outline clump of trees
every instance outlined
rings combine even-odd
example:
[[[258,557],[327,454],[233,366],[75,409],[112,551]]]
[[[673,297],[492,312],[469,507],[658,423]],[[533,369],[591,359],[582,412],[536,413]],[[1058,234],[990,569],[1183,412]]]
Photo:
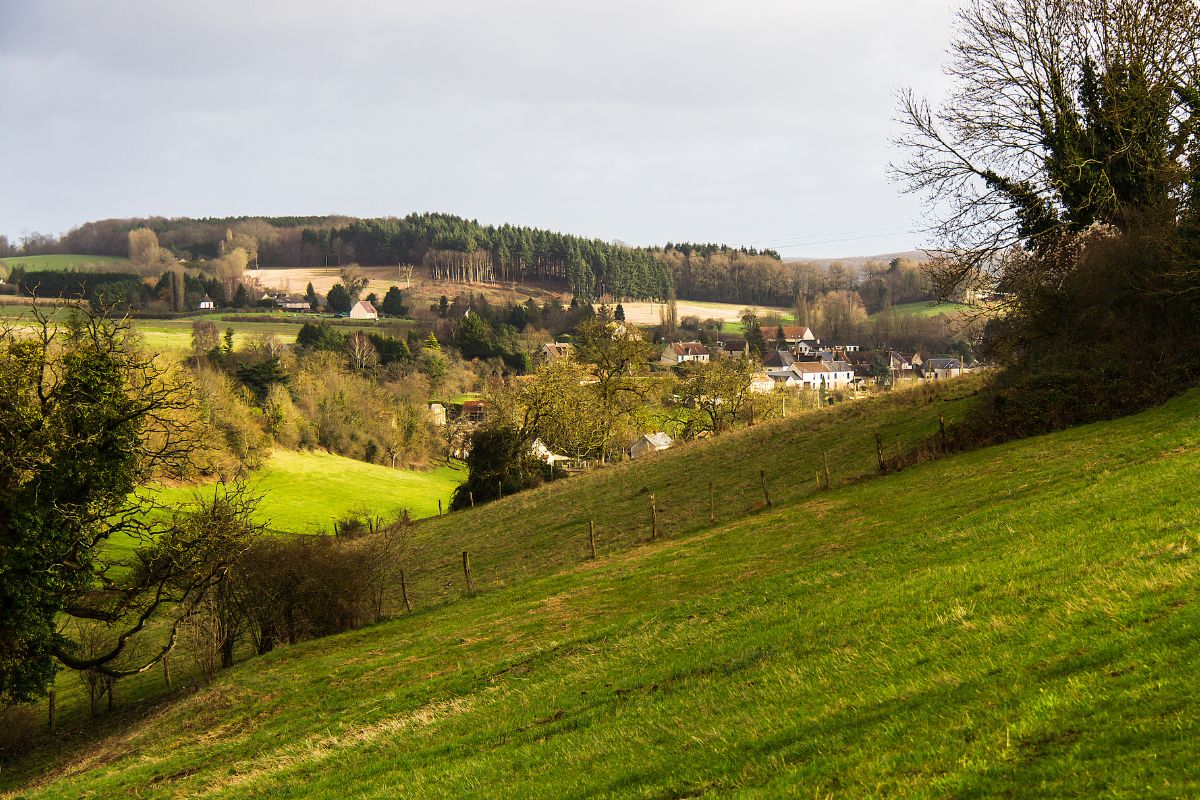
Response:
[[[44,694],[58,669],[65,667],[109,680],[147,670],[170,652],[182,622],[211,592],[260,531],[250,516],[254,506],[238,485],[224,487],[188,508],[163,510],[135,490],[153,476],[186,477],[205,442],[193,412],[195,394],[185,375],[141,353],[125,324],[75,308],[61,326],[35,308],[33,336],[0,329],[0,539],[0,630],[6,645],[0,653],[0,702],[25,702]],[[136,542],[132,555],[118,559],[105,553],[104,544],[117,535]],[[150,620],[167,630],[165,640],[143,648]]]
[[[1194,381],[1200,370],[1200,342],[1194,322],[1198,312],[1195,275],[1200,251],[1200,161],[1195,134],[1200,65],[1200,9],[1194,3],[1164,0],[1135,3],[979,0],[960,11],[948,69],[956,87],[946,105],[935,108],[912,92],[904,96],[902,110],[910,159],[895,169],[908,188],[927,197],[942,251],[928,272],[939,295],[966,289],[988,295],[1003,305],[1005,314],[986,328],[985,351],[1006,369],[977,428],[1006,434],[1031,432],[1122,413],[1145,406]]]

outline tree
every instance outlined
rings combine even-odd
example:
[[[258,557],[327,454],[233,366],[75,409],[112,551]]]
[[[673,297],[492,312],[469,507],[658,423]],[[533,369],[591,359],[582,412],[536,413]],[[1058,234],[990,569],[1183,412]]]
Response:
[[[326,302],[330,310],[336,313],[343,314],[348,314],[353,304],[353,300],[351,294],[343,284],[339,283],[333,285],[328,293]]]
[[[354,368],[360,372],[369,370],[378,364],[379,360],[376,350],[369,336],[361,331],[356,331],[346,338],[346,351]]]
[[[456,342],[464,359],[481,358],[487,358],[495,353],[495,345],[493,341],[493,333],[490,327],[480,314],[470,314],[463,317],[460,323]]]
[[[751,353],[757,357],[761,356],[766,347],[766,342],[756,313],[749,309],[745,309],[742,315],[742,319],[746,340]]]
[[[386,293],[381,305],[380,311],[387,316],[394,317],[402,317],[407,313],[408,309],[403,303],[403,297],[400,289],[395,286],[391,286]]]
[[[449,302],[446,295],[441,295],[438,304],[437,308],[439,316],[444,319],[447,315],[449,307]]]
[[[317,310],[320,306],[320,302],[312,283],[310,281],[307,285],[305,296],[311,310]]]
[[[252,302],[248,291],[245,285],[239,282],[233,298],[232,305],[237,308],[247,308],[251,306]]]
[[[956,86],[946,105],[936,110],[910,90],[902,95],[901,119],[908,129],[900,143],[909,149],[910,159],[892,169],[908,190],[926,195],[944,253],[931,270],[939,295],[947,296],[964,285],[989,288],[1023,282],[1019,273],[1029,261],[1006,262],[1001,256],[1015,246],[1049,255],[1094,223],[1125,231],[1144,224],[1172,224],[1179,215],[1195,218],[1199,211],[1195,110],[1200,99],[1200,8],[1186,0],[1147,0],[1140,2],[1029,0],[975,0],[960,11],[948,71]],[[1054,264],[1041,263],[1042,272],[1055,272]],[[1054,274],[1041,274],[1042,281],[1056,281]]]
[[[468,507],[472,498],[477,502],[498,498],[500,492],[508,495],[536,485],[540,480],[540,465],[529,450],[532,440],[527,433],[507,422],[497,422],[475,429],[470,438],[470,449],[467,457],[468,479],[456,488],[450,506],[457,509]]]
[[[723,358],[708,362],[689,362],[684,365],[683,378],[678,391],[685,405],[695,408],[699,413],[689,419],[686,433],[693,436],[701,432],[719,433],[731,426],[748,400],[752,380],[756,366],[750,358]]]
[[[326,322],[319,322],[315,323],[305,322],[297,334],[296,344],[308,351],[323,350],[341,352],[345,347],[345,337]]]
[[[77,309],[60,324],[34,306],[32,335],[0,330],[0,542],[0,626],[6,646],[0,650],[0,702],[26,702],[44,693],[59,666],[114,678],[147,670],[172,649],[180,623],[209,593],[260,530],[249,520],[254,504],[239,487],[218,490],[190,511],[162,509],[135,489],[152,476],[185,476],[201,443],[194,413],[198,402],[184,377],[136,348],[128,324]],[[137,544],[131,556],[112,557],[104,544],[117,534]],[[131,644],[147,638],[149,623],[160,618],[163,636],[134,649]],[[96,630],[102,633],[85,649],[78,637]],[[63,621],[79,620],[74,633]]]
[[[595,390],[598,394],[604,433],[604,449],[600,455],[606,458],[617,425],[621,420],[632,418],[643,405],[650,390],[646,379],[641,375],[656,352],[656,348],[644,340],[635,327],[627,326],[619,333],[617,326],[595,319],[581,323],[577,332],[576,361],[592,365],[592,372],[596,379]]]
[[[618,322],[624,322],[626,319],[625,311],[622,304],[619,302],[616,306],[614,313],[614,320]]]
[[[210,321],[198,321],[193,322],[192,329],[192,345],[193,353],[196,358],[202,358],[220,347],[220,334],[216,324]]]
[[[158,263],[160,259],[160,252],[158,239],[154,231],[148,228],[139,228],[128,231],[128,239],[129,260],[133,263],[140,266],[146,266]]]
[[[341,269],[340,276],[340,280],[352,301],[357,301],[369,284],[370,280],[362,271],[358,264],[351,264]]]
[[[1188,0],[975,0],[960,12],[947,68],[954,88],[946,104],[936,109],[910,91],[903,95],[901,111],[909,159],[893,169],[908,190],[925,195],[941,255],[928,267],[934,290],[942,297],[983,292],[1004,313],[985,329],[984,355],[1002,367],[972,425],[981,437],[1018,435],[1126,413],[1158,401],[1194,381],[1200,370],[1200,338],[1196,334],[1200,248],[1200,117],[1200,6]],[[1171,353],[1169,368],[1147,354]]]

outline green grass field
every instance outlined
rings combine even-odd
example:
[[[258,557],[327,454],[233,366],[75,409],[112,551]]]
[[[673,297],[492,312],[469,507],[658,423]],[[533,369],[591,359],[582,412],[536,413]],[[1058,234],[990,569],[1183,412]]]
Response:
[[[272,530],[291,533],[332,532],[332,523],[353,511],[363,509],[386,516],[407,508],[413,519],[437,515],[439,499],[447,510],[453,489],[466,478],[465,468],[457,462],[425,471],[392,469],[320,451],[301,452],[276,449],[265,466],[251,474],[248,487],[262,498],[258,512],[259,518]],[[204,489],[177,488],[160,491],[160,497],[169,504],[173,497],[185,496]]]
[[[269,312],[246,314],[254,320],[238,321],[236,311],[167,319],[132,318],[132,324],[141,336],[146,349],[156,353],[190,354],[192,349],[192,327],[197,320],[210,321],[217,325],[222,334],[231,327],[234,331],[234,348],[244,348],[257,335],[275,335],[283,344],[293,344],[304,322],[322,318],[315,315],[301,315]],[[19,324],[28,324],[30,312],[28,304],[19,302],[17,298],[6,298],[11,301],[0,305],[0,318]],[[344,333],[360,330],[387,332],[385,328],[410,324],[403,320],[389,320],[384,323],[338,324],[337,331]],[[262,320],[264,316],[273,317],[271,321]]]
[[[953,302],[935,302],[919,301],[917,302],[894,305],[893,309],[896,313],[902,316],[933,317],[941,314],[954,315],[960,312],[972,308],[968,304]],[[878,312],[869,316],[872,319],[878,319],[883,312]]]
[[[1193,479],[1200,466],[1200,391],[1138,416],[960,455],[875,478],[873,434],[903,446],[930,435],[940,412],[953,420],[970,399],[936,392],[900,394],[772,423],[421,524],[424,570],[414,615],[245,661],[209,685],[114,719],[98,734],[45,746],[0,772],[0,787],[24,797],[700,797],[1192,797],[1200,793],[1194,675],[1200,666],[1200,538]],[[470,548],[479,594],[464,598],[455,562]],[[586,519],[596,519],[601,559],[585,561]],[[834,488],[818,492],[813,478],[827,451]],[[657,500],[664,538],[648,542],[651,493]],[[757,469],[766,469],[773,505],[763,503]],[[708,481],[714,481],[716,522],[709,522]]]
[[[23,266],[29,270],[52,270],[83,269],[91,267],[101,267],[118,270],[128,265],[128,259],[119,257],[96,255],[72,254],[55,254],[51,255],[27,256],[19,256],[0,258],[0,264],[6,267]]]

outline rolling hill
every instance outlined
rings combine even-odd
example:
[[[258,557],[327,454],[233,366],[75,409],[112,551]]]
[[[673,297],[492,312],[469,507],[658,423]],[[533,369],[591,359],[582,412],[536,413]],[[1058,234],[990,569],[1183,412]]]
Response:
[[[391,622],[273,652],[230,669],[212,684],[116,715],[98,734],[38,748],[0,773],[0,789],[30,797],[276,797],[625,796],[1184,797],[1200,792],[1194,676],[1200,664],[1197,540],[1200,510],[1191,487],[1200,462],[1199,391],[1137,416],[945,458],[881,477],[874,474],[874,433],[889,447],[909,447],[964,411],[972,384],[963,382],[756,427],[421,524],[414,563],[416,612]],[[461,549],[471,550],[478,592],[464,595],[456,567]],[[587,519],[596,520],[601,559],[585,560]],[[662,537],[650,540],[651,494],[659,509]],[[827,462],[834,488],[815,488]],[[764,469],[772,503],[764,503],[758,469]]]

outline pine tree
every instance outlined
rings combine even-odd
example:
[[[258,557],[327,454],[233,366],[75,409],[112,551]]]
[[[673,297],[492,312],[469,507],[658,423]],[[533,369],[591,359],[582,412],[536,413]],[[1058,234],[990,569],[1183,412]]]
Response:
[[[618,322],[624,322],[626,318],[624,309],[622,304],[618,303],[615,310],[614,315],[614,319]]]
[[[311,310],[316,310],[320,307],[320,302],[312,283],[309,281],[306,291],[306,297]]]

